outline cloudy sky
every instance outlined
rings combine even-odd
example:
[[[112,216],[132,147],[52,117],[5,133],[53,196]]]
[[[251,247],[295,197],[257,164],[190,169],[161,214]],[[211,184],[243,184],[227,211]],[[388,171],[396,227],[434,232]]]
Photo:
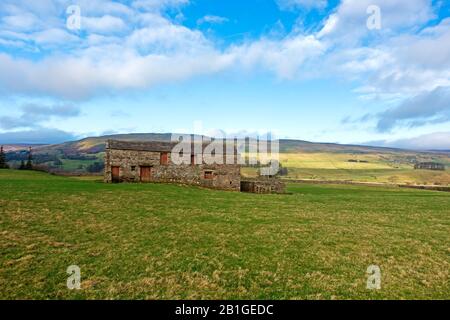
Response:
[[[0,5],[0,143],[54,143],[92,135],[135,132],[193,132],[195,123],[201,123],[205,134],[221,131],[240,134],[272,131],[279,137],[328,142],[361,143],[424,149],[450,149],[450,1],[440,0],[136,0],[124,1],[88,0],[1,0]]]

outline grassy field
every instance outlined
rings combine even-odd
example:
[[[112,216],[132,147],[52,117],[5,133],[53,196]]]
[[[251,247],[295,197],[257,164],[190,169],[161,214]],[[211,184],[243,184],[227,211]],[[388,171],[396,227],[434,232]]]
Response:
[[[413,164],[407,161],[409,155],[384,154],[371,153],[367,154],[333,153],[285,153],[280,155],[280,161],[283,166],[288,168],[288,179],[341,180],[364,182],[389,183],[399,183],[433,185],[450,185],[450,171],[414,170]],[[449,165],[448,161],[449,157],[439,156],[422,155],[418,159],[416,155],[415,159],[419,161],[437,161]],[[355,160],[359,162],[349,162],[349,160]]]
[[[324,181],[342,181],[361,182],[391,184],[407,184],[430,185],[435,185],[450,186],[450,170],[444,172],[440,171],[405,169],[332,169],[310,168],[303,168],[289,167],[287,176],[281,178],[288,180],[304,180],[306,179]],[[242,175],[249,177],[258,177],[257,168],[241,168]]]
[[[304,153],[279,153],[279,159],[282,166],[288,169],[288,174],[282,178],[290,180],[303,180],[307,179],[314,180],[363,182],[391,184],[404,184],[437,185],[450,186],[450,159],[447,155],[416,154],[402,153],[398,154],[392,153],[368,153],[362,154],[348,153],[306,152]],[[420,162],[439,162],[447,165],[447,171],[415,170],[412,160]],[[254,177],[258,175],[256,168],[244,167],[241,172],[246,176]]]
[[[408,184],[431,185],[437,185],[450,186],[450,171],[417,170],[409,169],[373,169],[369,170],[349,169],[318,169],[296,168],[289,168],[289,176],[284,177],[288,179],[302,179],[325,180],[332,180],[360,182],[369,182],[393,184]]]
[[[351,299],[450,298],[450,193],[391,188],[345,186],[289,185],[290,195],[261,195],[216,191],[184,186],[156,184],[131,184],[109,185],[94,180],[52,176],[43,173],[0,170],[0,299],[45,299],[130,299],[195,299]],[[380,266],[382,277],[380,290],[366,290],[366,268],[373,264]],[[81,268],[81,290],[68,290],[66,286],[66,268],[73,263]]]

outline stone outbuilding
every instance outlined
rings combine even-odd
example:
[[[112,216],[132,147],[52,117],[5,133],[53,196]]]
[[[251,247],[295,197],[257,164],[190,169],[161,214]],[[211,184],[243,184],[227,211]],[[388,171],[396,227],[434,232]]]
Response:
[[[241,181],[241,192],[246,192],[262,194],[277,193],[285,193],[285,183],[277,178],[273,177],[260,177],[257,179],[246,179]]]
[[[136,182],[146,183],[150,182],[171,183],[177,183],[191,185],[196,185],[209,188],[234,191],[244,191],[258,193],[284,193],[285,184],[278,179],[274,178],[254,179],[250,182],[241,180],[240,171],[241,167],[238,163],[236,149],[233,164],[227,164],[225,152],[216,151],[214,156],[223,157],[223,164],[207,164],[196,159],[201,159],[201,155],[196,154],[192,151],[197,150],[192,143],[189,164],[175,164],[171,158],[172,151],[177,143],[156,141],[148,142],[135,142],[112,140],[106,142],[104,179],[105,183]],[[202,145],[200,153],[205,149],[206,145]]]
[[[104,179],[106,183],[117,182],[157,182],[178,183],[192,185],[197,185],[210,188],[228,190],[240,191],[240,165],[236,164],[214,164],[196,163],[198,156],[191,152],[191,159],[190,164],[176,164],[171,161],[171,151],[177,143],[167,142],[129,142],[113,140],[108,140],[106,145],[105,156],[105,172]]]

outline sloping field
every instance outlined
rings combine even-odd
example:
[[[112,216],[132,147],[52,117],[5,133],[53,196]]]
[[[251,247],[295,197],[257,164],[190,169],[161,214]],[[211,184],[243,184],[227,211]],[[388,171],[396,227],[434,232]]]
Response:
[[[418,153],[414,154],[404,153],[341,153],[318,152],[305,152],[303,153],[280,153],[279,158],[281,165],[288,169],[288,174],[282,178],[290,180],[303,180],[307,179],[325,181],[341,181],[364,182],[392,184],[404,184],[435,185],[450,186],[450,170],[448,169],[450,158],[445,154],[424,154]],[[439,162],[447,165],[447,171],[415,170],[413,161],[424,162],[428,161],[433,162]],[[247,176],[257,176],[257,168],[243,168],[242,173]]]
[[[448,299],[450,290],[449,274],[450,266],[450,193],[406,189],[323,185],[289,185],[290,195],[261,195],[216,191],[184,186],[156,184],[131,184],[109,185],[93,180],[51,176],[43,173],[0,170],[0,299],[20,298],[67,299],[71,298],[172,299],[182,298],[219,299],[272,299],[429,298]],[[367,267],[374,264],[381,268],[381,290],[366,289]],[[78,265],[81,270],[81,290],[67,290],[68,265]]]
[[[367,182],[401,184],[434,185],[450,186],[450,171],[448,170],[444,172],[440,171],[404,169],[375,169],[371,170],[351,169],[319,169],[297,168],[289,168],[289,174],[287,179],[311,179],[325,181],[334,180],[360,182]]]

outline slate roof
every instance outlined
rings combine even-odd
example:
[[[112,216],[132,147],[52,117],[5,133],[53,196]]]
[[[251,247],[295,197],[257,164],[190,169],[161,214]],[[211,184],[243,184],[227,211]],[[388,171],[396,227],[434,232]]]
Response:
[[[157,152],[170,152],[177,143],[171,142],[151,141],[147,142],[141,141],[126,141],[112,140],[108,140],[107,144],[107,148],[111,149],[122,150],[150,151]]]
[[[126,141],[112,140],[108,140],[106,148],[120,150],[132,150],[139,151],[162,152],[171,152],[174,147],[179,143],[177,142],[173,142],[151,141]],[[202,150],[204,150],[208,144],[204,142]],[[220,150],[216,150],[216,154],[221,154]],[[237,153],[236,147],[234,150],[235,154]],[[192,147],[195,145],[192,143]],[[225,152],[225,145],[224,150]]]

